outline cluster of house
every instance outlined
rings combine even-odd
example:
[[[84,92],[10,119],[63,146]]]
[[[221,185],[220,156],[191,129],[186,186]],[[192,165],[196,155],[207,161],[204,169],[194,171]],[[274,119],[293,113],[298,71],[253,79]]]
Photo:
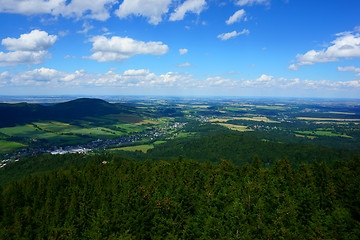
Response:
[[[85,154],[89,151],[91,151],[91,149],[81,148],[75,148],[65,149],[59,148],[59,149],[49,152],[54,155],[60,154],[75,153],[85,153]]]
[[[19,159],[16,159],[14,160],[10,158],[11,159],[5,159],[0,162],[0,168],[4,167],[10,162],[16,161],[15,162],[19,161]]]
[[[131,136],[123,136],[111,139],[99,139],[91,141],[87,144],[72,146],[61,146],[63,147],[53,146],[47,149],[41,148],[29,148],[18,151],[11,154],[6,154],[1,157],[8,159],[0,160],[0,168],[11,162],[15,162],[24,157],[31,156],[39,155],[40,154],[49,153],[54,155],[58,154],[77,153],[83,153],[85,154],[92,150],[105,149],[110,146],[128,144],[136,142],[143,139],[149,138],[152,140],[165,134],[167,134],[169,129],[176,129],[184,127],[186,123],[180,123],[176,122],[176,123],[150,131],[146,134],[142,134]]]

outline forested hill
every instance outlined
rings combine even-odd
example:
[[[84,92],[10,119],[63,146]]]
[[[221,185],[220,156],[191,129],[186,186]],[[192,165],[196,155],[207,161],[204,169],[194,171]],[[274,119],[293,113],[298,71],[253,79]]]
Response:
[[[307,144],[291,143],[283,143],[267,141],[258,139],[248,134],[236,132],[229,132],[214,134],[198,138],[181,138],[173,140],[163,144],[158,145],[154,148],[149,150],[144,157],[150,159],[158,160],[163,159],[171,159],[175,156],[181,156],[203,162],[208,161],[215,162],[219,162],[223,159],[232,161],[236,165],[241,166],[252,161],[255,156],[259,157],[266,165],[271,165],[277,160],[287,158],[290,162],[292,166],[297,166],[303,162],[312,163],[316,161],[331,163],[337,160],[348,160],[353,158],[358,152],[341,149],[330,148]]]
[[[87,117],[95,117],[110,114],[119,114],[124,113],[129,114],[136,113],[136,108],[122,104],[112,104],[100,99],[82,98],[62,103],[44,106],[39,104],[34,104],[22,103],[14,104],[0,103],[0,111],[2,116],[0,119],[0,127],[15,126],[13,125],[29,123],[35,121],[53,120],[60,121],[71,121]]]
[[[296,169],[292,168],[287,160],[279,160],[270,168],[264,168],[258,159],[241,167],[236,166],[225,160],[221,164],[203,163],[178,158],[169,162],[161,161],[131,161],[108,155],[90,156],[86,158],[82,155],[66,156],[79,163],[86,161],[86,166],[62,169],[40,176],[29,176],[19,181],[0,187],[0,239],[360,239],[360,170],[359,159],[339,162],[330,166],[324,163],[302,164]],[[64,158],[59,155],[53,158]]]

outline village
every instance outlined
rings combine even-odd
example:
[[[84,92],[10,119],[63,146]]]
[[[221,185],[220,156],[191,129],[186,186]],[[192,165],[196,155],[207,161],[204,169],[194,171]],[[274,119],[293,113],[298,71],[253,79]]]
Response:
[[[8,164],[12,162],[16,162],[25,157],[35,156],[42,154],[50,154],[54,155],[61,154],[86,154],[90,152],[101,152],[105,150],[110,147],[133,144],[141,140],[157,141],[160,138],[168,138],[172,136],[176,136],[181,129],[187,124],[185,123],[174,122],[176,123],[171,124],[148,131],[147,133],[128,136],[122,136],[110,139],[101,139],[93,140],[85,144],[72,145],[66,146],[55,146],[34,148],[28,147],[15,152],[0,155],[0,168],[4,167]]]

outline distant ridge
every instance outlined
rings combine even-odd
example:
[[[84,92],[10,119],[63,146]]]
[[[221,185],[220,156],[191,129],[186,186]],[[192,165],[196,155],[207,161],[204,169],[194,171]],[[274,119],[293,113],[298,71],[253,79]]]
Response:
[[[6,127],[29,123],[36,121],[52,120],[63,121],[71,121],[88,117],[93,117],[111,114],[129,114],[136,113],[136,108],[122,104],[112,104],[101,99],[89,98],[81,98],[48,106],[44,106],[39,104],[17,103],[16,104],[0,103],[0,110],[1,114],[0,121],[0,127]]]

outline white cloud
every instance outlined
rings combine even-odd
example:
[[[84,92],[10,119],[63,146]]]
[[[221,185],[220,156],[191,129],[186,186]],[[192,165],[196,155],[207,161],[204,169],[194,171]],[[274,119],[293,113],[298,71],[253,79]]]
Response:
[[[241,9],[237,11],[226,21],[226,25],[227,24],[229,25],[234,23],[236,22],[240,22],[246,15],[246,13],[244,9]]]
[[[98,0],[94,1],[80,0],[71,0],[71,2],[66,5],[65,4],[66,1],[61,1],[62,3],[51,13],[61,15],[65,17],[70,17],[79,18],[83,17],[103,21],[107,20],[110,16],[109,12],[114,4],[118,2],[115,0]]]
[[[76,56],[67,55],[63,57],[65,58],[63,59],[72,59],[70,58],[75,59],[76,59]]]
[[[41,64],[46,58],[50,58],[50,54],[46,51],[54,44],[57,39],[57,35],[49,35],[44,31],[34,30],[28,34],[23,34],[18,38],[6,38],[1,41],[2,45],[4,45],[9,52],[5,53],[0,51],[0,66],[16,66],[22,64]]]
[[[7,71],[0,73],[0,86],[6,86],[4,85],[8,84],[8,82],[10,79],[10,73]]]
[[[63,37],[67,36],[70,32],[69,30],[64,30],[66,31],[59,31],[58,34],[59,36]]]
[[[22,15],[42,14],[51,13],[54,9],[65,3],[65,1],[63,0],[9,0],[0,0],[0,12],[11,13],[24,14]]]
[[[236,3],[236,5],[243,6],[251,6],[255,4],[269,5],[270,4],[270,0],[238,0]]]
[[[245,88],[265,88],[284,89],[296,91],[301,90],[310,90],[310,89],[323,91],[328,90],[342,91],[347,90],[355,90],[351,88],[360,88],[360,80],[346,81],[338,81],[338,82],[326,80],[301,80],[297,78],[292,79],[282,78],[284,77],[277,78],[273,76],[262,74],[260,77],[254,80],[249,80],[243,81],[237,86]]]
[[[240,32],[235,31],[227,33],[223,33],[217,36],[219,38],[222,40],[227,40],[231,38],[234,38],[240,35],[245,35],[243,34],[247,35],[251,32],[248,31],[250,30],[244,29]]]
[[[185,63],[176,65],[178,67],[193,67],[193,65],[188,62]]]
[[[345,71],[354,72],[360,73],[360,68],[357,68],[353,66],[348,66],[346,67],[338,67],[338,71],[347,72]]]
[[[239,84],[237,83],[239,82],[229,79],[223,78],[219,76],[214,76],[216,77],[210,77],[206,79],[205,80],[200,82],[198,87],[204,88],[205,87],[234,87]]]
[[[74,87],[84,87],[98,91],[99,87],[128,89],[129,92],[141,89],[151,94],[153,88],[159,89],[164,88],[171,89],[177,92],[185,90],[190,90],[197,93],[209,93],[209,89],[215,93],[220,94],[225,92],[234,93],[266,93],[270,96],[279,93],[285,96],[300,96],[303,94],[320,94],[324,96],[331,94],[338,96],[339,93],[356,96],[360,89],[360,80],[333,82],[335,81],[323,80],[316,81],[312,80],[289,79],[262,74],[259,78],[252,80],[236,80],[219,76],[210,76],[203,79],[198,79],[188,73],[170,72],[162,74],[156,74],[146,69],[130,69],[120,73],[109,71],[105,73],[92,73],[81,70],[74,71],[69,73],[47,68],[40,68],[29,71],[13,73],[6,72],[0,73],[0,85],[7,87],[16,86],[36,86],[38,90],[42,87],[57,89],[74,89]]]
[[[346,72],[346,71],[358,73],[354,76],[360,77],[360,68],[357,68],[353,66],[349,66],[345,67],[338,67],[338,71]]]
[[[110,16],[109,12],[111,8],[118,1],[114,0],[98,0],[94,1],[76,0],[66,1],[68,0],[0,0],[0,12],[21,14],[25,15],[44,14],[50,14],[54,16],[59,16],[81,18],[81,17],[100,20],[102,21],[107,20]]]
[[[179,49],[179,53],[180,55],[184,55],[184,54],[188,53],[188,49]]]
[[[89,24],[88,22],[84,22],[83,25],[83,30],[80,30],[76,32],[78,33],[87,34],[88,32],[89,31],[94,28],[94,26]]]
[[[129,69],[131,70],[126,70],[124,73],[125,76],[144,76],[149,74],[150,72],[150,70],[140,69],[141,70],[137,70]]]
[[[3,45],[10,51],[37,51],[46,50],[50,48],[55,42],[57,40],[57,36],[53,35],[48,35],[48,33],[44,31],[34,30],[27,34],[22,34],[21,33],[20,38],[9,38],[9,37],[2,40],[2,45]]]
[[[67,87],[78,86],[91,86],[114,87],[126,88],[133,87],[141,87],[145,88],[158,87],[179,87],[191,82],[191,75],[186,74],[169,72],[161,75],[157,75],[145,69],[130,69],[121,74],[111,71],[101,74],[89,73],[83,70],[79,70],[72,73],[61,72],[53,69],[43,68],[25,72],[18,73],[9,77],[7,72],[3,74],[5,76],[0,75],[0,79],[12,79],[6,83],[18,86],[24,86],[28,85],[37,86]]]
[[[10,52],[6,53],[0,52],[0,66],[16,66],[22,64],[39,64],[44,63],[45,59],[50,58],[50,56],[47,51],[40,51],[36,52],[28,51],[17,51],[13,52]]]
[[[341,57],[342,58],[356,58],[360,57],[360,33],[345,32],[340,34],[332,43],[332,45],[326,49],[323,49],[319,51],[311,50],[304,54],[299,54],[296,56],[297,60],[297,63],[291,65],[287,68],[293,70],[297,70],[301,66],[312,65],[316,63],[322,63],[339,61]]]
[[[88,57],[83,57],[86,58],[96,60],[99,62],[118,61],[129,58],[135,55],[141,54],[162,55],[167,53],[169,49],[167,45],[166,45],[161,42],[148,42],[138,41],[127,37],[123,37],[125,38],[114,36],[109,39],[103,36],[97,36],[89,40],[93,42],[93,46],[92,51],[95,53]]]
[[[178,6],[175,10],[170,16],[169,20],[172,21],[174,21],[183,20],[186,13],[189,12],[199,14],[205,9],[206,5],[206,1],[204,0],[186,0],[182,5]]]
[[[119,7],[120,8],[114,12],[120,18],[125,18],[130,15],[141,16],[148,18],[148,23],[156,25],[162,21],[162,16],[168,12],[170,3],[173,1],[171,0],[124,0]]]

